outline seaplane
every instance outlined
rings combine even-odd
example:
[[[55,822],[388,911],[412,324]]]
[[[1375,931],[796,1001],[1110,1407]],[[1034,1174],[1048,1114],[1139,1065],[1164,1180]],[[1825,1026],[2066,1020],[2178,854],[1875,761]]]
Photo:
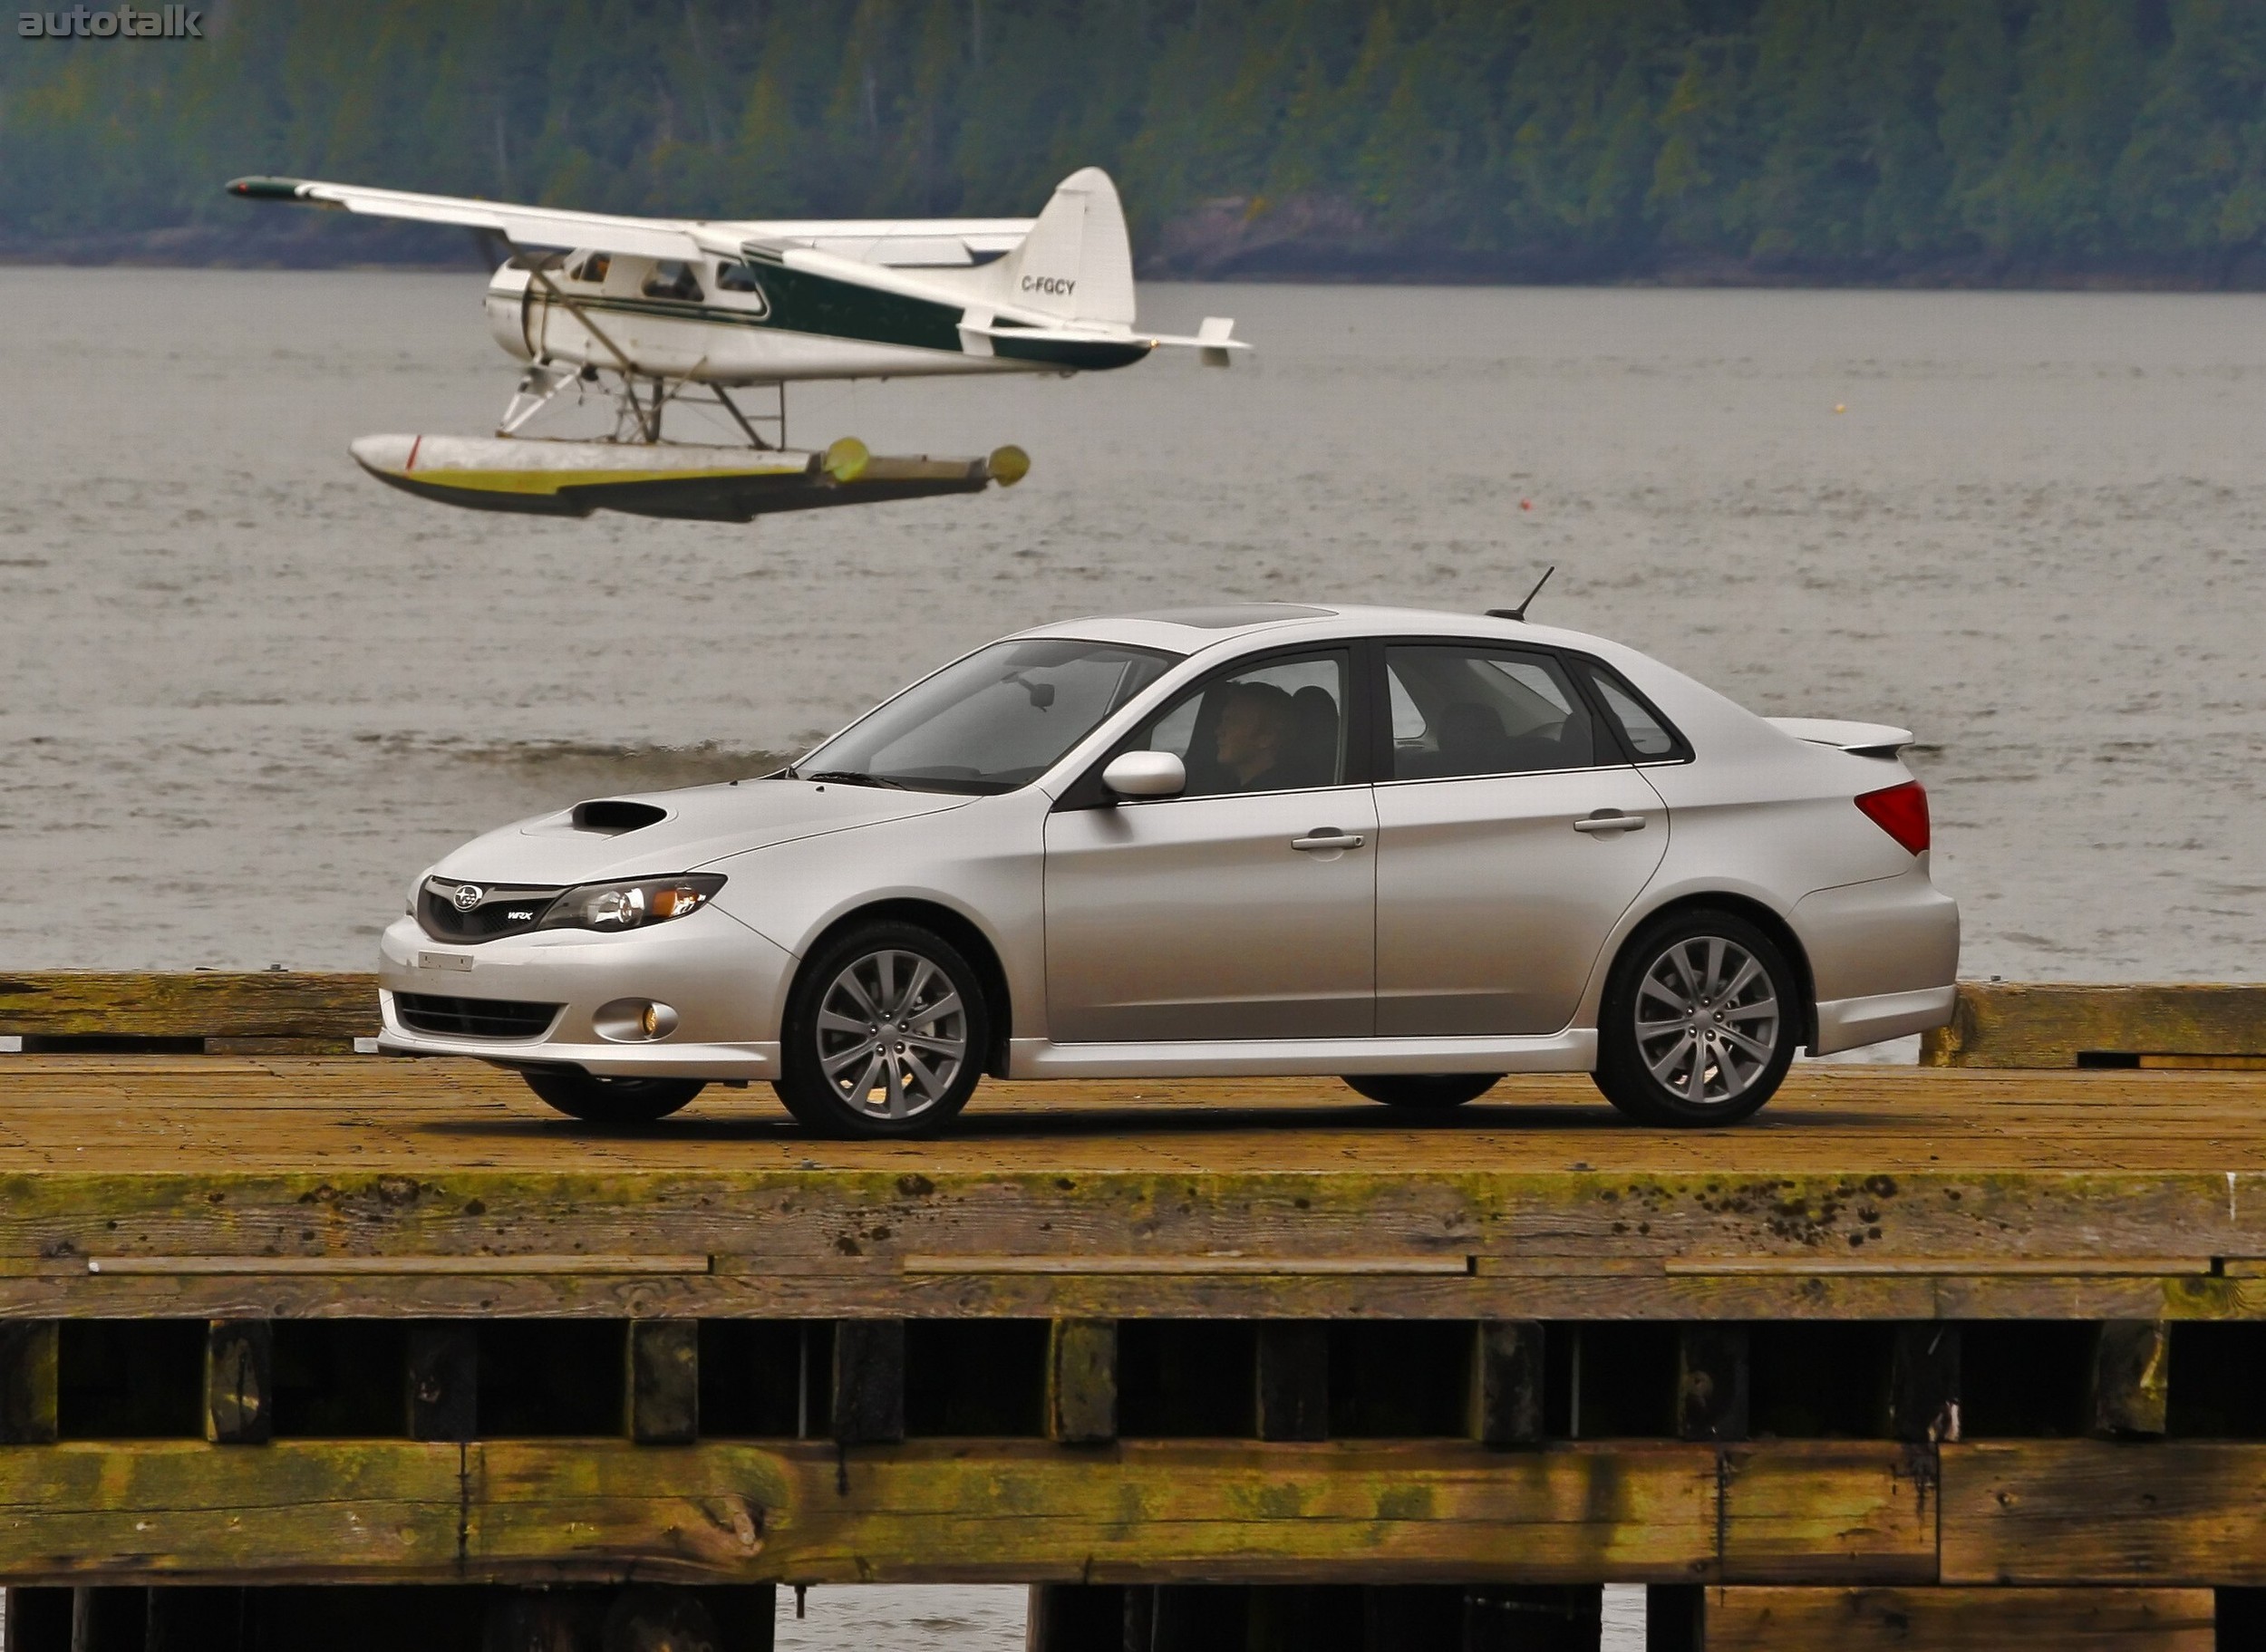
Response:
[[[494,341],[525,367],[492,436],[384,434],[354,440],[351,454],[375,478],[424,498],[474,508],[575,517],[606,508],[654,517],[745,523],[765,513],[956,493],[1019,482],[1031,462],[1014,445],[973,459],[877,456],[852,435],[805,450],[788,442],[786,387],[804,382],[1007,372],[1065,375],[1124,369],[1161,348],[1193,348],[1206,365],[1224,366],[1246,348],[1228,318],[1206,318],[1192,338],[1138,332],[1129,241],[1118,193],[1104,170],[1087,167],[1063,180],[1036,218],[737,221],[633,217],[294,179],[247,176],[226,186],[235,197],[469,228],[505,257],[486,288],[485,314]],[[537,418],[596,396],[611,406],[611,435],[584,440],[526,433]],[[702,403],[727,442],[663,440],[664,420]]]

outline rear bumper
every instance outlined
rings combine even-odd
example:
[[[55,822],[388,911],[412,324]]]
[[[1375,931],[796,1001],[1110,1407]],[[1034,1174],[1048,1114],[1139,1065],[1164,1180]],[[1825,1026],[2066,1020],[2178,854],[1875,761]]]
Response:
[[[1825,1055],[1935,1029],[1951,1021],[1957,991],[1955,985],[1895,993],[1821,1001],[1816,1005],[1817,1039],[1811,1048],[1812,1055]]]

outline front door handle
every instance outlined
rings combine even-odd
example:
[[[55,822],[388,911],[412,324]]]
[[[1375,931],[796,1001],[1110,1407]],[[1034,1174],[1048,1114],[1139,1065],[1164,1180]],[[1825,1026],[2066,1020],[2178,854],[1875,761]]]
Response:
[[[1308,835],[1292,840],[1291,846],[1299,851],[1338,851],[1360,848],[1366,840],[1362,835],[1343,833],[1332,826],[1317,827]]]
[[[1646,816],[1614,811],[1600,810],[1591,816],[1574,820],[1572,824],[1574,830],[1587,834],[1612,833],[1641,829],[1646,826]]]

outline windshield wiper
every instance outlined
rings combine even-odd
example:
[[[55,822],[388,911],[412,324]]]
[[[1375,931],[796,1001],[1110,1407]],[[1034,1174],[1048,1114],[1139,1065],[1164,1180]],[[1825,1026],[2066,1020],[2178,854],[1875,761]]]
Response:
[[[845,784],[900,790],[911,789],[898,780],[860,771],[842,770],[826,770],[794,777],[811,782]]]

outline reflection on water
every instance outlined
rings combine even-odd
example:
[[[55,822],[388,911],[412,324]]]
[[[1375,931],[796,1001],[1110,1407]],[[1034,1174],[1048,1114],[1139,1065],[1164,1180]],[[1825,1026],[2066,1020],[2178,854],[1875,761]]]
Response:
[[[1019,489],[724,527],[463,514],[381,488],[344,456],[359,432],[486,429],[511,381],[479,323],[475,275],[0,270],[10,316],[0,367],[24,416],[0,434],[0,852],[14,877],[0,915],[0,966],[361,965],[412,873],[471,831],[580,796],[749,771],[948,656],[1016,625],[1080,613],[1243,597],[1398,600],[1472,610],[1514,599],[1555,562],[1536,617],[1619,635],[1767,710],[1909,724],[1937,804],[1939,875],[1965,903],[1969,972],[2057,979],[2253,975],[2266,891],[2256,847],[2266,670],[2251,633],[2261,602],[2266,298],[2225,295],[1148,287],[1147,320],[1168,327],[1227,309],[1261,350],[1227,373],[1174,359],[1080,380],[811,387],[791,400],[799,441],[856,432],[879,450],[974,453],[1020,440],[1037,466]]]

